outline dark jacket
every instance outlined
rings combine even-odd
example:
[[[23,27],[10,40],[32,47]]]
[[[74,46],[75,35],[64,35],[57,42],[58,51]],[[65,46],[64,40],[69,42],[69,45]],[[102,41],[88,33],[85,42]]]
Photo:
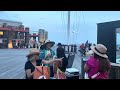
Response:
[[[63,60],[63,64],[61,69],[64,73],[68,64],[68,59],[66,58],[65,51],[62,47],[58,47],[56,53],[57,51],[57,58],[60,58],[64,57]]]

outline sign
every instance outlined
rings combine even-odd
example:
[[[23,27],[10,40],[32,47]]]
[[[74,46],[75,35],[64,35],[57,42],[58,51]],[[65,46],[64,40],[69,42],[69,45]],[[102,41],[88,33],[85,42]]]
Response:
[[[4,32],[0,31],[0,35],[3,35],[3,33]]]

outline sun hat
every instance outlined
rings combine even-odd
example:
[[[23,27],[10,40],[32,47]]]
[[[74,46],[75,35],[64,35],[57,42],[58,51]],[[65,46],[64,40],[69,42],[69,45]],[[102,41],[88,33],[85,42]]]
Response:
[[[32,48],[31,50],[30,48],[29,54],[25,57],[28,57],[32,55],[39,55],[40,54],[39,50],[35,49],[37,48]]]
[[[47,44],[50,43],[51,43],[51,48],[55,43],[55,42],[48,40],[46,40],[44,46],[45,48]]]
[[[98,44],[95,46],[91,46],[91,50],[98,55],[105,58],[108,58],[107,54],[106,56],[107,48],[102,44]]]

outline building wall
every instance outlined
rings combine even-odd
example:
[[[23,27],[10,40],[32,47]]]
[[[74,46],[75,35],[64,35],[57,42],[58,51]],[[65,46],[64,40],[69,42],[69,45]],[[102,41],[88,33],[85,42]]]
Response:
[[[45,40],[49,39],[48,38],[48,33],[49,32],[45,31]]]
[[[98,23],[97,26],[97,43],[104,44],[107,48],[108,49],[107,54],[108,55],[111,62],[116,63],[116,28],[120,28],[120,20],[116,21],[102,23]]]
[[[45,30],[41,29],[39,29],[39,33],[37,34],[39,34],[38,38],[39,42],[44,42],[45,32]]]
[[[19,26],[23,24],[20,22],[11,21],[7,20],[0,20],[0,26],[1,28],[3,24],[6,23],[8,24],[6,25],[13,26]]]

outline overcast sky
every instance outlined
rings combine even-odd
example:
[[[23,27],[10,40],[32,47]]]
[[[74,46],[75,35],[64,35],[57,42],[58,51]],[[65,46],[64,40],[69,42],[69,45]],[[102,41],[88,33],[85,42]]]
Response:
[[[46,29],[44,30],[48,31],[48,38],[51,40],[55,41],[56,43],[60,42],[63,43],[67,43],[67,11],[1,11],[0,14],[0,19],[5,19],[12,20],[21,21],[25,27],[29,27],[31,32],[38,32],[38,29]],[[86,42],[86,40],[88,40],[93,43],[97,43],[97,23],[106,22],[111,21],[120,20],[120,12],[118,11],[71,11],[71,17],[70,39],[70,43],[78,43]],[[72,31],[74,31],[74,30],[78,33],[75,35],[74,33],[74,37],[73,39],[73,35]],[[120,34],[116,42],[119,42],[120,44]]]

